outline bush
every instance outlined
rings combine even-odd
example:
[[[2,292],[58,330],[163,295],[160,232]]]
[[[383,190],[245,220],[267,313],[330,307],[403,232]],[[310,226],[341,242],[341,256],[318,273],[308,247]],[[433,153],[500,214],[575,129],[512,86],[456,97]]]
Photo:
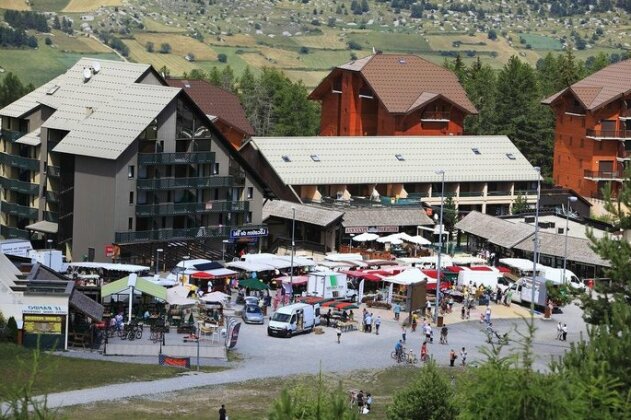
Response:
[[[223,53],[219,53],[217,57],[218,61],[222,63],[227,63],[228,59],[227,55]]]
[[[349,40],[347,44],[348,48],[352,50],[360,50],[362,49],[361,45],[357,42],[353,40]]]
[[[14,317],[10,317],[8,320],[6,327],[7,331],[7,337],[10,342],[17,343],[18,331],[17,323]]]
[[[52,39],[50,37],[46,37],[45,40],[45,45],[49,46],[53,44]]]
[[[308,54],[309,52],[309,48],[305,46],[302,46],[299,51],[301,55],[302,54]]]
[[[152,53],[154,52],[154,43],[150,41],[147,41],[145,47],[147,52]]]
[[[169,43],[162,43],[160,47],[160,53],[165,54],[167,54],[171,52],[171,47]]]

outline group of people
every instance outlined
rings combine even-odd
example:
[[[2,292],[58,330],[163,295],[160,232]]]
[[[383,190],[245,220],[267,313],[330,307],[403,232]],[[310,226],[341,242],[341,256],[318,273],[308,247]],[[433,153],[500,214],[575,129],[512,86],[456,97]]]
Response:
[[[558,322],[557,327],[557,335],[556,339],[562,341],[567,341],[568,328],[566,323],[564,323]]]
[[[379,335],[379,329],[381,325],[382,319],[381,321],[381,316],[374,317],[373,313],[370,313],[364,308],[362,315],[362,331],[366,333],[372,333],[374,328],[376,335]]]
[[[357,406],[358,410],[360,414],[367,414],[371,411],[372,407],[372,397],[371,393],[364,394],[363,390],[359,390],[359,392],[355,392],[351,391],[350,399],[351,401],[351,406]]]

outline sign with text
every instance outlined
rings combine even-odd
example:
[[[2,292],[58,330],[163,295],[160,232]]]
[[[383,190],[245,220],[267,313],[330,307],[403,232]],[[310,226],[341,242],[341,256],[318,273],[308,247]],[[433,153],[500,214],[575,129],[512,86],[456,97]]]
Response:
[[[106,257],[110,257],[114,256],[114,246],[112,245],[105,245],[105,255]]]
[[[240,238],[244,238],[263,237],[268,236],[268,227],[260,227],[258,228],[244,228],[232,229],[230,232],[230,237],[234,239]]]
[[[25,314],[30,314],[53,315],[67,315],[68,311],[68,307],[63,305],[27,305],[22,307],[22,312]]]
[[[395,233],[399,232],[399,226],[360,226],[356,227],[345,227],[345,233],[351,233],[356,234],[369,232],[367,233]]]

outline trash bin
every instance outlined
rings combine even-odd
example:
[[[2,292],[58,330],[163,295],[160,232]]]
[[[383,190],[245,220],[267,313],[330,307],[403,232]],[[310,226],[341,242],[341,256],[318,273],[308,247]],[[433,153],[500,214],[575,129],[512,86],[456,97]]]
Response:
[[[443,321],[443,316],[441,315],[440,314],[437,318],[437,327],[442,327],[443,325],[444,319]]]

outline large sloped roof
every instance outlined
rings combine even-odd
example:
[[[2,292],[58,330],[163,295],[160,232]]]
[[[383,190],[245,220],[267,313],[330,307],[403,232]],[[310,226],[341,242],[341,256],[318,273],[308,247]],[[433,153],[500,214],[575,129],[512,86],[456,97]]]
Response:
[[[440,96],[456,105],[468,113],[477,114],[477,110],[469,99],[454,73],[447,69],[414,55],[396,54],[376,54],[342,65],[328,75],[312,93],[309,97],[316,99],[329,89],[329,79],[339,70],[354,71],[360,73],[389,112],[406,114],[415,110]]]
[[[550,105],[566,93],[571,92],[583,105],[588,110],[593,110],[599,108],[631,91],[631,59],[610,65],[603,69],[581,80],[545,99],[542,103]]]
[[[213,116],[251,136],[254,134],[254,130],[247,118],[239,99],[236,95],[202,80],[167,79],[167,83],[171,86],[183,89],[206,115]]]
[[[262,219],[265,222],[269,217],[274,217],[291,220],[293,216],[292,208],[296,208],[295,219],[298,221],[324,227],[328,226],[342,217],[344,213],[336,210],[324,208],[313,205],[308,205],[295,203],[282,200],[269,200],[264,203]]]
[[[253,137],[250,141],[286,185],[358,184],[375,183],[416,183],[439,182],[442,178],[434,172],[438,169],[445,169],[445,182],[536,181],[539,174],[506,136],[425,136],[421,137],[395,136],[391,137],[372,136],[368,137]]]
[[[471,211],[454,226],[462,231],[485,239],[491,243],[510,249],[534,234],[534,228],[528,225],[499,218],[475,211]]]

